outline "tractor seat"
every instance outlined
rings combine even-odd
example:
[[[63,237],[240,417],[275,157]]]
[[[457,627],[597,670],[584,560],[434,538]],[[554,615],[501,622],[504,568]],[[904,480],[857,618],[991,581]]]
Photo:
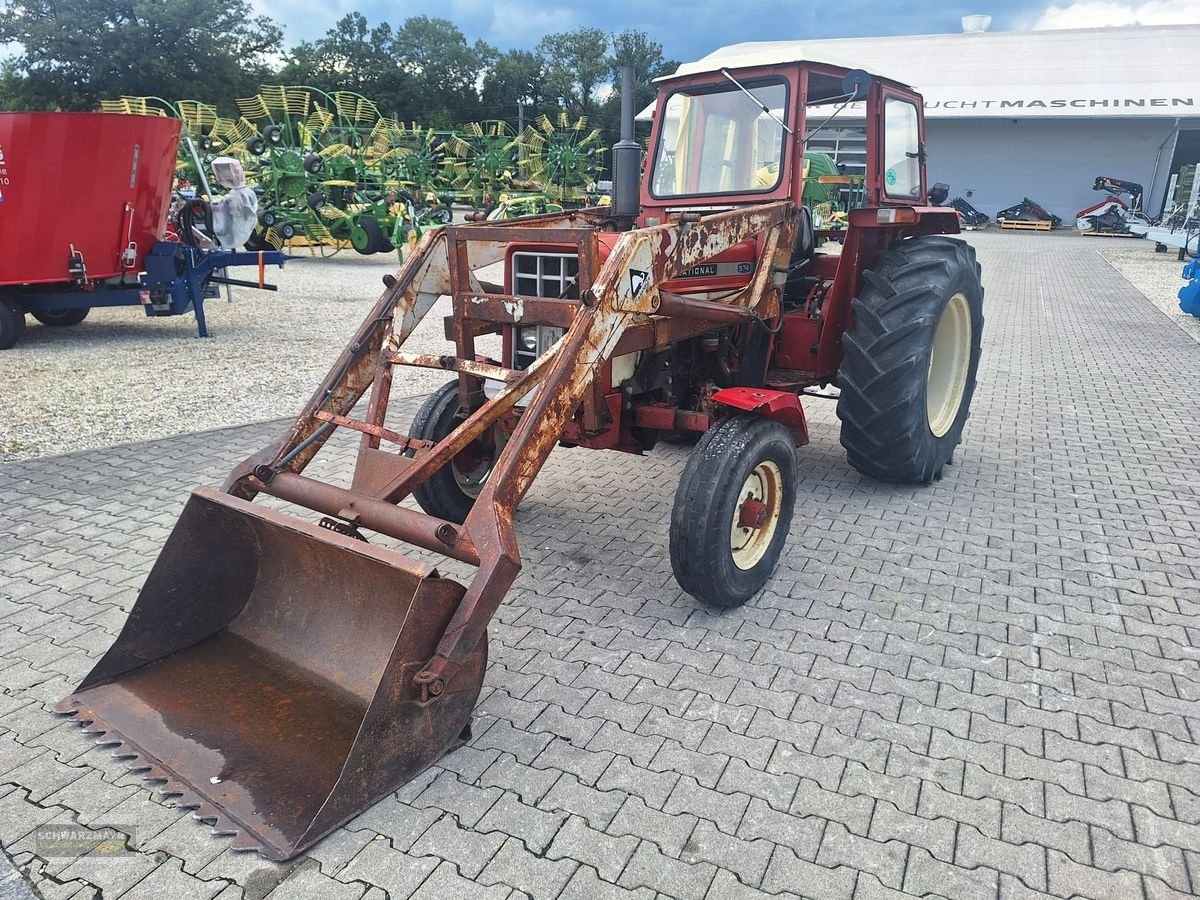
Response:
[[[789,278],[801,272],[808,266],[812,259],[816,249],[815,234],[811,212],[807,206],[801,206],[789,269]]]

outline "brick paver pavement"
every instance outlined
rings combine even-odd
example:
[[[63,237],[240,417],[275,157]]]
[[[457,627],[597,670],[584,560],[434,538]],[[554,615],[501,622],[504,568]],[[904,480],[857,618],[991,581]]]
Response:
[[[331,898],[609,897],[748,898],[787,893],[817,897],[1186,897],[1200,890],[1200,626],[1197,347],[1078,238],[977,234],[987,289],[984,368],[965,442],[945,480],[931,488],[899,488],[866,481],[845,465],[830,404],[811,400],[813,444],[800,451],[800,498],[786,558],[767,591],[742,608],[716,616],[674,587],[665,544],[670,504],[687,449],[666,446],[645,457],[557,450],[517,517],[526,567],[491,628],[491,662],[472,742],[286,866],[243,853],[164,801],[50,710],[108,646],[192,485],[214,482],[279,426],[252,426],[5,466],[0,483],[0,843],[46,897]],[[132,830],[132,852],[102,857],[40,858],[30,833],[39,825],[76,822]],[[323,471],[346,470],[350,454],[339,450]]]

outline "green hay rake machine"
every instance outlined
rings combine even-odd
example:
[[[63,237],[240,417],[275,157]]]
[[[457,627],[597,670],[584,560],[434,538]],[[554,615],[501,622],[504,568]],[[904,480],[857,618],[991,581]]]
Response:
[[[260,224],[249,246],[275,249],[302,242],[325,257],[350,248],[364,255],[398,250],[401,260],[427,230],[451,223],[450,201],[475,205],[477,212],[467,218],[510,219],[597,204],[596,180],[603,168],[599,129],[589,129],[585,118],[541,116],[520,132],[501,120],[472,123],[455,132],[439,132],[416,123],[403,124],[382,115],[370,98],[348,91],[327,92],[307,85],[262,85],[257,94],[237,101],[238,117],[223,117],[215,107],[196,100],[167,101],[156,97],[127,97],[102,103],[105,111],[180,118],[184,136],[177,166],[177,189],[188,197],[212,178],[208,168],[214,156],[227,155],[240,160],[259,198]]]
[[[588,130],[586,117],[581,117],[571,124],[566,112],[561,112],[556,125],[545,115],[540,116],[533,125],[527,127],[522,137],[524,145],[528,148],[527,177],[532,181],[541,185],[544,194],[561,205],[569,206],[594,190],[595,183],[602,169],[603,148],[600,129]]]

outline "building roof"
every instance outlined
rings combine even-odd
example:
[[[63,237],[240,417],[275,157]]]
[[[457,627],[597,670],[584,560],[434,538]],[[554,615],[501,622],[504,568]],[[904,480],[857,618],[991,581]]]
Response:
[[[854,67],[910,85],[924,95],[928,117],[1200,117],[1200,25],[1175,26],[1139,26],[1020,32],[995,32],[799,41],[747,42],[724,47],[699,60],[679,66],[676,75],[710,72],[721,68],[778,64],[803,60]]]

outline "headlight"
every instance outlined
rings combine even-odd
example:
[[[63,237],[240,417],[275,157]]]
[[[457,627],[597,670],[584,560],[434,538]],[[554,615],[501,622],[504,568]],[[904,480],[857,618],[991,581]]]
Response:
[[[518,328],[516,336],[516,341],[518,346],[527,351],[536,353],[538,348],[538,335],[536,326],[529,328]]]

